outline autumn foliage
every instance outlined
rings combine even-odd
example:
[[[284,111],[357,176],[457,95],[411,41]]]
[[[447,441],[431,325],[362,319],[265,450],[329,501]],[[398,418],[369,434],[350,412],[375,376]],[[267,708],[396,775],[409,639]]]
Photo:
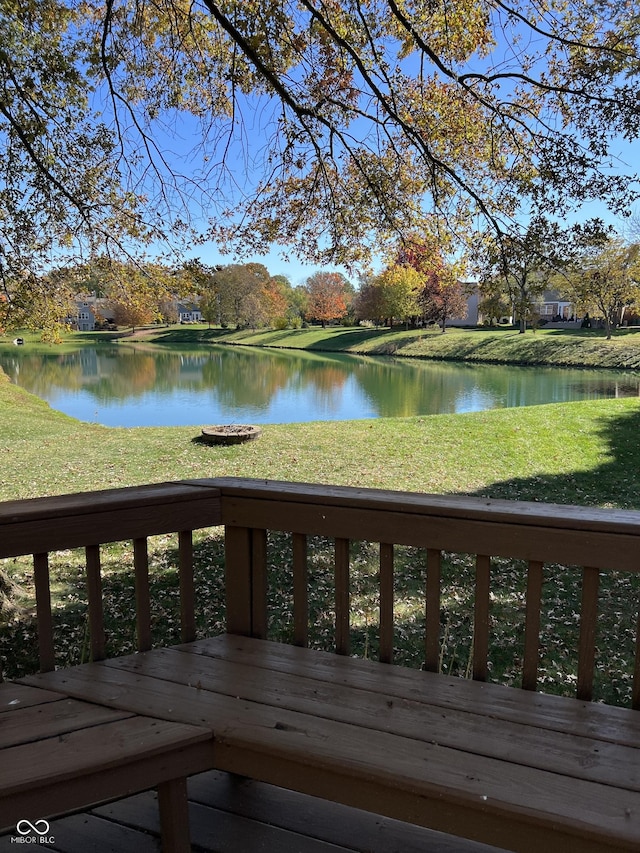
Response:
[[[324,272],[318,272],[308,278],[306,282],[306,288],[308,295],[307,318],[321,323],[323,327],[329,322],[341,319],[346,316],[348,307],[347,302],[348,297],[345,278],[340,273]]]

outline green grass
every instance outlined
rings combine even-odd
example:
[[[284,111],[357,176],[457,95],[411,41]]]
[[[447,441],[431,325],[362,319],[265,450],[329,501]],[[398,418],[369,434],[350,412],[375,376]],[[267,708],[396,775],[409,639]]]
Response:
[[[183,345],[191,343],[218,343],[357,353],[362,354],[478,362],[623,369],[640,369],[640,329],[622,329],[608,342],[601,330],[579,330],[545,329],[521,335],[511,328],[448,329],[444,335],[439,331],[330,327],[313,327],[297,330],[229,331],[190,326],[153,330],[147,340],[164,345]]]
[[[51,409],[46,403],[5,381],[0,382],[0,459],[0,499],[12,499],[187,478],[228,475],[402,489],[441,493],[464,493],[595,505],[640,507],[634,479],[638,464],[637,436],[640,419],[640,402],[634,398],[495,410],[470,414],[277,425],[265,425],[261,439],[231,448],[200,444],[196,427],[142,428],[111,428],[79,422]]]
[[[150,327],[132,333],[128,329],[117,333],[66,333],[60,345],[42,344],[34,333],[24,333],[25,347],[35,353],[48,351],[67,352],[81,347],[117,341],[121,345],[145,343],[166,346],[185,346],[212,343],[341,352],[358,354],[508,364],[624,369],[640,369],[640,328],[621,329],[608,342],[602,330],[543,329],[521,335],[511,327],[466,329],[453,327],[443,334],[439,331],[352,327],[313,327],[295,330],[225,330],[202,325]],[[0,352],[13,351],[12,336],[0,337]]]
[[[73,420],[6,381],[0,381],[0,500],[186,478],[225,475],[318,482],[619,507],[640,508],[638,487],[640,400],[626,399],[563,404],[458,415],[266,426],[260,440],[231,448],[200,444],[195,428],[112,429]],[[613,703],[628,700],[639,590],[637,578],[609,573],[603,579],[603,610],[599,617],[597,695]],[[575,681],[580,572],[549,565],[544,588],[541,681],[546,690],[565,693]],[[526,569],[516,561],[493,561],[492,679],[518,684],[522,655],[522,617]],[[472,662],[473,565],[465,555],[449,554],[443,568],[441,668],[447,673],[467,675]],[[82,553],[61,552],[50,557],[55,626],[62,664],[86,659],[88,645]],[[8,676],[35,668],[36,646],[32,570],[27,559],[0,564],[11,585],[0,640],[0,658]],[[398,662],[419,667],[422,661],[425,554],[417,549],[398,548],[396,557],[397,573],[396,642]],[[134,649],[133,596],[130,544],[103,548],[104,586],[112,655]],[[355,653],[374,657],[377,649],[377,558],[374,544],[352,543],[352,640]],[[179,641],[176,544],[173,537],[156,537],[150,542],[154,637],[159,644]],[[207,531],[198,537],[195,550],[199,632],[219,632],[224,622],[223,548],[220,531]],[[312,645],[332,648],[332,544],[313,539],[310,559]],[[271,534],[269,544],[271,633],[278,639],[291,638],[291,546],[281,534]]]

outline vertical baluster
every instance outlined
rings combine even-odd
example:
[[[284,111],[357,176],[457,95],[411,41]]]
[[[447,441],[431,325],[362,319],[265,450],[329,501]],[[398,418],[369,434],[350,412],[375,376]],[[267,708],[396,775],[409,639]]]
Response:
[[[490,589],[490,556],[477,555],[476,560],[476,573],[474,619],[473,652],[473,680],[486,681],[488,672],[487,662],[488,652],[489,625]]]
[[[133,541],[134,551],[134,561],[136,608],[137,647],[140,652],[150,650],[152,645],[151,634],[151,620],[147,538],[138,538]]]
[[[266,530],[258,529],[252,529],[252,636],[266,640],[268,632],[267,593],[268,584],[267,579],[267,535]]]
[[[522,683],[523,689],[535,691],[537,687],[537,683],[539,659],[539,645],[541,614],[541,604],[543,573],[543,562],[531,561],[528,566],[526,601],[525,633],[524,656]]]
[[[576,694],[578,699],[590,702],[592,698],[595,658],[595,642],[597,622],[599,582],[600,577],[598,568],[584,567],[583,572],[580,629],[577,689]]]
[[[195,616],[195,600],[193,554],[193,544],[192,531],[181,531],[178,536],[179,550],[179,573],[181,628],[181,640],[185,643],[194,641],[196,637]]]
[[[441,584],[441,551],[436,549],[427,549],[426,606],[425,662],[425,670],[436,673],[439,669],[440,647],[440,606]]]
[[[49,575],[49,564],[47,552],[33,555],[34,575],[37,612],[40,671],[45,672],[55,670],[55,655],[53,637],[53,623],[51,607]]]
[[[349,586],[349,539],[337,538],[335,542],[335,582],[336,636],[336,653],[344,655],[348,655],[350,651],[349,622],[349,609],[350,605]]]
[[[308,647],[308,575],[307,552],[307,538],[305,534],[293,533],[293,579],[294,601],[294,643],[299,646]]]
[[[635,710],[640,710],[640,605],[639,605],[637,621],[636,634],[635,661],[632,692],[632,708]]]
[[[91,660],[95,661],[104,660],[106,652],[101,574],[100,549],[98,545],[92,545],[85,548],[86,564],[86,576],[88,603],[88,611],[91,647]]]
[[[392,544],[380,543],[380,662],[391,663],[393,659],[394,627],[394,549]]]

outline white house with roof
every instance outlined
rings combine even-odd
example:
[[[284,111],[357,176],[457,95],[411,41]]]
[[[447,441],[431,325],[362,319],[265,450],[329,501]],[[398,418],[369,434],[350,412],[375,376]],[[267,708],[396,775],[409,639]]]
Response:
[[[202,315],[200,310],[195,303],[178,303],[177,308],[178,318],[178,322],[183,323],[198,323],[202,322]]]

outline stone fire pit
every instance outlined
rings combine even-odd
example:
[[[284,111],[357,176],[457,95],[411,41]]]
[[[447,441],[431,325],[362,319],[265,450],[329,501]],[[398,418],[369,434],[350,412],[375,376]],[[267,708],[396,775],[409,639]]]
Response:
[[[237,444],[258,438],[262,432],[261,428],[253,425],[232,424],[228,425],[218,425],[206,427],[202,429],[202,439],[208,443],[228,445]]]

